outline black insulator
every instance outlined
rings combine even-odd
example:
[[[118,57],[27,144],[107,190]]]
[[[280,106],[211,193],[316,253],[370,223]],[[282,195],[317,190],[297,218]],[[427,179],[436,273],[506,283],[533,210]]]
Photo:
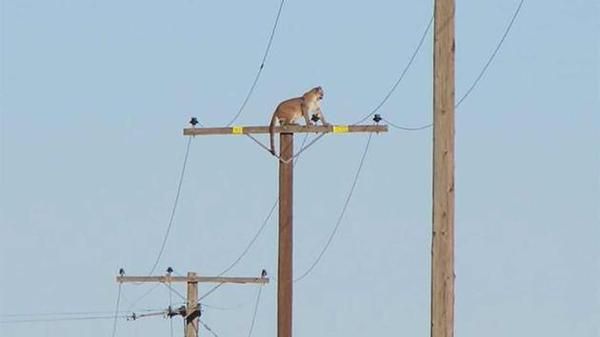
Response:
[[[123,268],[120,268],[119,271],[119,275],[122,276],[126,273],[125,272]]]
[[[201,311],[198,309],[197,309],[193,311],[186,316],[186,321],[190,322],[197,318],[201,316]]]
[[[374,121],[377,123],[379,123],[382,119],[381,115],[379,114],[375,114],[373,118],[373,122]]]
[[[263,278],[267,276],[267,271],[264,269],[262,269],[261,276]]]
[[[195,126],[199,123],[197,118],[196,117],[192,117],[189,123],[193,126]]]
[[[167,269],[167,273],[170,274],[173,272],[173,268],[172,267],[168,267]]]
[[[311,118],[311,119],[313,122],[317,122],[321,119],[320,118],[318,115],[314,114],[313,114]]]

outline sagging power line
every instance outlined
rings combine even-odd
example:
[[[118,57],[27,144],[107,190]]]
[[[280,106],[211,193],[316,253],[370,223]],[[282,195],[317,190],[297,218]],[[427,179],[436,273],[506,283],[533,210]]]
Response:
[[[227,125],[228,126],[232,125],[239,117],[243,111],[248,101],[253,93],[260,78],[270,51],[279,22],[284,4],[285,4],[285,0],[281,0],[278,9],[276,17],[261,61],[259,69],[256,74],[255,78],[237,113]],[[180,177],[176,195],[167,227],[158,255],[149,273],[151,275],[155,270],[164,251],[166,243],[168,239],[177,207],[181,190],[182,183],[185,172],[192,137],[189,138],[186,148],[184,161]],[[197,124],[204,126],[195,117],[189,122],[194,126]]]
[[[180,197],[182,187],[186,169],[189,156],[190,148],[192,141],[192,137],[189,138],[187,143],[183,162],[182,167],[180,174],[176,193],[173,205],[171,209],[170,215],[166,230],[157,256],[153,265],[148,273],[150,275],[152,275],[156,269],[164,251],[170,232],[172,227]]]
[[[475,88],[483,77],[491,64],[497,55],[501,47],[505,41],[515,22],[517,17],[521,10],[524,0],[520,0],[505,30],[496,46],[488,59],[482,68],[473,82],[466,91],[456,103],[454,107],[456,110],[471,93]],[[419,126],[414,127],[408,126],[403,126],[392,122],[386,119],[385,121],[393,128],[405,131],[419,131],[433,127],[433,123],[426,124]]]
[[[263,55],[259,68],[251,85],[249,90],[237,112],[231,120],[225,125],[230,126],[239,118],[242,113],[255,89],[260,78],[270,51],[279,22],[279,21],[285,1],[286,0],[281,0],[275,20]]]

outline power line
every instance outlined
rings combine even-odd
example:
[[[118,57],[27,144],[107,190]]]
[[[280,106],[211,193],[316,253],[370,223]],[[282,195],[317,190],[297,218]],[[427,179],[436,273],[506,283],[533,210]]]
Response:
[[[0,320],[0,324],[9,324],[28,323],[49,322],[72,321],[100,320],[115,320],[119,318],[126,318],[128,315],[105,315],[101,316],[94,316],[72,317],[53,318],[31,319],[26,319],[4,320]],[[113,331],[116,331],[115,328],[113,328]]]
[[[228,272],[236,266],[248,252],[260,235],[269,222],[278,204],[278,198],[276,198],[273,204],[259,229],[239,256],[226,268],[222,272],[217,275],[222,276]],[[223,284],[218,284],[211,289],[205,294],[203,295],[201,299],[204,299]],[[303,148],[308,138],[308,134],[305,134],[303,141],[300,147]],[[294,167],[297,163],[300,157],[296,157],[293,163]]]
[[[198,319],[200,323],[204,326],[204,328],[208,331],[215,337],[219,337],[203,320],[199,319]]]
[[[0,317],[30,317],[65,316],[74,316],[97,315],[114,315],[114,310],[112,311],[92,311],[70,312],[60,312],[52,313],[48,312],[44,313],[28,313],[6,314],[0,314]],[[119,311],[119,313],[124,313],[129,311]]]
[[[157,283],[150,288],[144,293],[130,304],[127,311],[131,311],[132,308],[143,299],[149,295],[151,293],[157,288],[160,286],[160,283]]]
[[[501,38],[496,46],[494,50],[481,70],[476,78],[468,89],[458,101],[455,105],[455,108],[458,108],[462,103],[470,94],[474,89],[483,77],[489,67],[497,55],[500,49],[507,37],[516,20],[516,19],[522,8],[524,1],[525,0],[521,0],[518,5],[511,18]],[[406,131],[417,131],[429,128],[433,126],[432,123],[423,125],[418,127],[407,127],[398,125],[386,120],[387,123],[394,128]]]
[[[228,272],[238,264],[241,260],[248,252],[251,247],[255,242],[258,238],[268,223],[271,218],[274,211],[278,204],[278,199],[276,199],[274,203],[263,222],[256,233],[242,252],[226,269],[217,275],[221,276]],[[305,134],[301,147],[302,149],[308,138],[308,134]],[[296,158],[293,165],[295,166],[299,158]]]
[[[362,156],[360,164],[350,191],[343,208],[342,212],[326,245],[321,252],[316,260],[306,272],[299,278],[293,281],[299,281],[308,275],[320,260],[330,244],[337,230],[346,211],[349,202],[354,190],[368,150],[370,143],[372,134],[368,137],[368,141]],[[268,222],[274,211],[279,201],[276,200],[263,224],[250,242],[250,243],[239,257],[223,272],[218,276],[222,275],[233,268],[248,251],[251,246],[260,234]],[[305,135],[301,148],[303,149],[313,144],[321,138],[317,136],[308,146],[304,147],[307,138]],[[219,284],[214,287],[202,297],[203,299],[209,295],[223,284]],[[292,158],[295,158],[294,165],[296,164],[302,150]]]
[[[202,301],[201,305],[206,308],[225,311],[237,310],[241,308],[247,304],[240,304],[233,306],[229,307],[217,306],[211,304],[207,304],[203,302]]]
[[[382,120],[386,122],[389,125],[397,129],[403,130],[406,131],[418,131],[429,128],[433,125],[431,124],[429,124],[415,127],[401,126],[393,123],[385,118],[382,118]]]
[[[223,282],[221,282],[208,291],[202,296],[199,299],[199,301],[203,300],[219,288],[225,283]]]
[[[273,27],[265,50],[263,55],[259,69],[256,74],[253,82],[246,96],[233,119],[227,124],[227,127],[231,126],[239,117],[244,109],[246,105],[254,91],[262,73],[267,58],[270,51],[276,30],[278,26],[279,21],[285,0],[281,0]]]
[[[116,302],[116,306],[114,314],[113,323],[112,337],[115,337],[117,329],[117,323],[119,308],[121,296],[122,287],[122,283],[119,283],[118,288],[118,293]],[[122,275],[123,275],[122,271],[121,274]]]
[[[187,302],[187,298],[182,294],[174,288],[169,285],[165,285],[169,290],[171,292],[175,294],[183,300],[184,300],[184,303]],[[165,284],[163,283],[157,283],[160,284]]]
[[[273,205],[270,209],[262,224],[258,230],[245,248],[239,256],[226,268],[220,273],[216,276],[221,276],[228,272],[236,266],[248,252],[252,246],[258,238],[268,223],[272,216],[274,211],[278,204],[278,200],[276,200]]]
[[[248,335],[248,337],[251,337],[253,329],[255,324],[258,308],[262,292],[263,287],[262,284],[259,288],[255,304],[254,309],[254,311],[250,327]]]
[[[496,47],[486,63],[475,80],[471,86],[462,97],[454,107],[458,107],[462,102],[472,91],[481,79],[491,63],[497,54],[500,48],[504,42],[516,19],[522,7],[524,0],[521,0],[518,5],[505,31]]]
[[[354,124],[359,124],[365,121],[379,110],[387,101],[391,96],[401,82],[404,78],[407,72],[413,63],[424,42],[426,37],[428,33],[431,28],[433,21],[433,16],[432,16],[417,45],[413,53],[408,62],[401,73],[399,77],[391,88],[388,92],[376,107],[368,114]]]
[[[326,244],[308,270],[303,273],[300,277],[294,280],[294,282],[300,281],[304,278],[311,272],[321,259],[331,243],[339,227],[344,216],[355,188],[367,154],[370,144],[372,138],[372,134],[370,134],[364,151],[361,157],[360,163],[354,178],[354,180],[344,205],[332,232],[330,235]],[[249,248],[254,242],[270,218],[278,202],[276,202],[269,213],[263,224],[255,236],[251,241],[250,245],[246,247],[242,255],[235,260],[233,264],[224,271],[221,275],[230,270],[234,265],[238,263],[247,252]],[[203,299],[208,296],[220,287],[223,284],[218,284],[206,293],[201,299]],[[306,142],[306,136],[304,140]]]
[[[46,322],[70,320],[100,319],[107,316],[107,319],[114,319],[115,310],[111,311],[90,311],[68,312],[62,312],[28,313],[1,314],[0,317],[13,318],[9,320],[0,320],[0,322],[12,322],[16,323],[23,322]],[[118,317],[121,318],[127,317],[127,314],[131,314],[131,311],[118,310]],[[158,309],[138,309],[137,312],[152,312]],[[48,318],[40,318],[42,317],[50,317]],[[80,316],[78,317],[71,317],[73,316]],[[67,317],[60,317],[65,316]]]
[[[184,177],[189,155],[190,147],[193,137],[189,137],[187,144],[183,163],[181,173],[179,179],[177,190],[168,225],[158,254],[156,259],[148,275],[152,275],[155,270],[164,251],[169,234],[172,227],[174,218],[178,203]]]
[[[360,163],[356,172],[352,185],[348,194],[345,201],[344,205],[335,225],[329,237],[327,242],[321,251],[318,256],[309,268],[299,277],[294,280],[295,283],[305,278],[315,267],[319,262],[330,245],[341,223],[350,201],[358,181],[359,176],[362,170],[365,159],[368,152],[372,137],[372,134],[369,134],[368,140],[360,160]]]
[[[403,79],[413,62],[418,52],[421,48],[433,22],[433,17],[432,17],[423,33],[419,42],[408,63],[403,70],[400,76],[381,102],[371,112],[358,122],[354,124],[357,124],[362,122],[371,116],[381,108],[389,98]],[[234,117],[227,125],[228,127],[235,122],[241,113],[254,89],[264,66],[265,61],[269,51],[285,0],[282,0],[278,12],[272,32],[264,55],[259,70],[250,90],[238,112]],[[279,202],[275,201],[263,223],[255,235],[251,240],[239,257],[234,260],[232,264],[219,274],[219,276],[225,274],[235,266],[247,253],[269,221],[278,203]],[[312,145],[320,139],[320,137],[318,137],[312,141],[308,146],[304,147],[305,138],[301,150],[291,159],[296,159],[305,149]],[[222,284],[219,284],[209,291],[204,297],[216,290]],[[253,137],[247,135],[253,140],[264,148],[267,148]]]

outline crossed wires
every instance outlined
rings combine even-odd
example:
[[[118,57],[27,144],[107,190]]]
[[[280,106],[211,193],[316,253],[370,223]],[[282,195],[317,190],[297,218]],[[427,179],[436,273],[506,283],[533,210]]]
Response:
[[[331,243],[340,225],[355,187],[369,147],[372,135],[370,135],[364,151],[353,183],[342,210],[334,228],[328,239],[326,244],[310,267],[298,278],[293,281],[299,281],[303,279],[311,272],[321,259]],[[458,108],[462,103],[471,93],[480,82],[489,67],[497,55],[521,10],[524,0],[521,0],[516,9],[498,44],[472,84],[457,102],[454,108]],[[411,66],[423,44],[426,37],[433,23],[433,16],[429,22],[407,64],[394,84],[377,106],[368,114],[354,124],[359,124],[375,114],[388,100],[404,78],[408,70]],[[259,69],[247,95],[234,118],[226,125],[229,126],[233,124],[241,114],[254,90],[263,70],[266,59],[270,50],[273,39],[285,0],[282,0],[280,4],[276,19]],[[268,222],[278,202],[275,202],[263,224],[255,236],[250,243],[242,253],[221,275],[233,268],[244,256],[260,234]],[[181,187],[179,186],[171,217],[161,249],[153,267],[152,272],[154,271],[163,252],[171,226]],[[383,118],[389,125],[395,128],[407,131],[417,131],[426,129],[431,127],[432,123],[415,127],[401,126]],[[320,135],[311,142],[308,146],[304,147],[304,141],[299,152],[291,160],[297,159],[300,153],[320,139]],[[182,180],[189,149],[189,142],[180,180],[180,185]],[[223,284],[219,284],[209,291],[203,297],[208,296]],[[254,324],[254,317],[250,332]],[[258,140],[258,144],[262,145]],[[255,141],[257,140],[250,136]]]
[[[233,118],[226,126],[230,126],[237,120],[243,111],[248,101],[253,93],[260,78],[273,43],[274,37],[278,26],[285,0],[281,0],[278,9],[277,13],[261,62],[259,69],[256,74],[255,78],[246,96],[236,114]],[[191,141],[193,137],[190,137],[187,144],[184,160],[180,176],[174,203],[172,208],[171,213],[165,234],[164,235],[162,243],[155,261],[148,274],[151,275],[155,271],[164,251],[172,226],[180,195],[183,180],[188,159]]]
[[[330,245],[337,231],[342,220],[355,187],[368,150],[372,135],[370,134],[351,188],[339,217],[334,228],[329,237],[327,242],[314,262],[300,277],[294,279],[294,283],[303,279],[314,269]],[[521,9],[524,0],[521,0],[496,48],[486,63],[473,83],[467,91],[457,103],[454,107],[458,107],[476,86],[481,79],[501,47],[514,23],[517,16]],[[431,27],[433,20],[433,16],[429,22],[425,31],[422,36],[416,49],[400,76],[391,89],[381,102],[376,107],[373,111],[364,118],[360,120],[357,124],[362,122],[379,110],[385,103],[402,80],[408,69],[413,62],[416,55],[421,47],[426,36]],[[432,124],[425,125],[417,127],[405,127],[394,124],[383,118],[384,121],[396,128],[408,131],[416,131],[425,129],[431,127]]]
[[[166,245],[173,223],[179,201],[189,155],[191,144],[193,137],[190,137],[186,145],[185,153],[181,171],[179,177],[177,189],[166,230],[158,253],[154,263],[150,270],[149,275],[152,275],[156,269],[165,249]],[[128,311],[133,309],[135,305],[152,293],[160,284],[159,282],[151,287],[139,297],[132,301],[128,307]],[[119,283],[117,302],[117,306],[113,326],[113,332],[112,337],[115,337],[117,321],[117,315],[121,294],[122,283]],[[173,333],[173,327],[171,322],[170,324],[171,334]],[[124,272],[121,268],[120,272],[122,276]],[[171,297],[170,299],[170,307],[171,305]],[[141,283],[134,283],[139,285]]]
[[[310,267],[302,274],[298,278],[294,279],[294,282],[300,281],[310,274],[321,259],[332,241],[337,231],[345,213],[356,184],[368,150],[372,135],[370,134],[351,188],[339,217],[333,230],[330,235],[326,244]],[[524,0],[521,0],[510,21],[508,26],[494,51],[471,86],[454,107],[458,107],[472,91],[481,79],[501,47],[514,23],[517,16],[521,9]],[[406,67],[405,67],[400,76],[386,96],[383,99],[369,114],[358,122],[356,124],[360,123],[376,113],[386,102],[402,80],[415,58],[424,41],[426,36],[432,25],[433,21],[433,16],[429,22],[426,29],[422,35],[420,40]],[[432,124],[425,125],[417,127],[407,127],[394,124],[384,118],[383,120],[395,128],[407,131],[419,131],[431,127]]]
[[[384,97],[371,112],[366,115],[354,124],[358,124],[363,122],[382,108],[402,81],[412,65],[426,38],[432,26],[434,17],[432,16],[420,38],[419,41],[408,62],[391,88]],[[305,278],[311,272],[321,259],[324,254],[331,243],[337,231],[342,220],[351,197],[363,164],[371,139],[370,135],[353,183],[337,222],[326,244],[310,267],[294,281],[299,281]],[[498,53],[514,23],[522,7],[524,0],[521,0],[518,5],[505,31],[495,49],[474,81],[464,95],[460,98],[455,107],[457,107],[467,98],[483,77],[485,73]],[[223,273],[227,272],[236,265],[247,252],[256,239],[260,234],[277,206],[277,202],[275,202],[263,224],[244,251]],[[383,119],[386,123],[395,128],[406,131],[418,131],[430,128],[433,124],[428,124],[416,127],[400,126],[384,118]],[[317,137],[310,145],[314,144],[318,139]],[[261,143],[254,139],[253,140],[264,147]]]
[[[122,289],[120,283],[114,315],[104,315],[77,317],[66,317],[34,319],[2,320],[0,324],[63,321],[94,320],[113,320],[112,337],[116,335],[118,318],[129,317],[120,313],[119,309]],[[525,0],[521,0],[516,9],[498,44],[472,84],[457,102],[455,108],[459,107],[462,103],[472,92],[479,83],[495,58],[507,37],[521,10]],[[319,262],[330,245],[337,231],[345,213],[367,154],[372,134],[369,138],[353,183],[337,222],[326,244],[310,267],[299,277],[293,281],[299,281],[305,278]],[[191,136],[186,148],[186,152],[175,200],[163,242],[156,260],[151,270],[150,275],[154,272],[163,253],[170,230],[172,226],[175,212],[178,202],[192,137]],[[380,103],[365,117],[355,124],[362,122],[377,112],[386,102],[402,80],[422,45],[425,37],[431,26],[431,19],[415,51],[398,79]],[[281,11],[284,1],[282,1],[280,7],[272,34],[259,71],[251,88],[238,113],[229,124],[230,125],[239,117],[254,89],[262,71]],[[221,274],[229,271],[245,255],[260,233],[271,216],[278,202],[276,202],[269,213],[266,220],[255,237],[251,240],[250,244],[236,261]],[[400,126],[384,118],[389,125],[395,128],[408,131],[415,131],[430,128],[432,124],[415,127]],[[262,285],[258,293],[251,325],[249,332],[250,337],[254,326],[262,289]],[[218,335],[201,320],[202,325],[215,336]],[[202,297],[208,296],[222,284],[220,284]],[[156,288],[154,287],[143,295],[144,297]],[[65,315],[78,314],[80,313],[63,313]],[[309,146],[316,142],[317,137]],[[170,305],[172,300],[170,295]]]
[[[253,313],[251,323],[249,328],[248,337],[251,337],[256,320],[259,305],[262,292],[264,285],[261,285],[259,288],[256,299]],[[198,320],[203,327],[208,331],[215,337],[219,337],[214,330],[207,325],[202,319],[198,318]],[[198,333],[196,326],[192,324],[191,326],[195,329],[196,329],[196,333]]]
[[[186,145],[185,153],[181,171],[179,177],[177,189],[166,230],[158,253],[154,263],[151,268],[148,274],[152,275],[156,269],[165,249],[168,238],[172,227],[180,197],[182,187],[189,156],[190,149],[193,137],[190,137]],[[119,281],[117,302],[114,319],[112,337],[115,337],[116,333],[117,319],[117,314],[120,302],[122,287],[122,283]],[[136,299],[129,305],[129,309],[131,309],[139,302],[155,290],[159,284],[156,284]],[[125,275],[122,268],[120,271],[121,276]],[[173,328],[171,323],[171,333]]]
[[[333,230],[329,237],[327,242],[315,261],[311,265],[307,271],[300,276],[296,281],[303,279],[311,272],[318,263],[331,243],[340,225],[354,190],[369,147],[372,135],[370,135],[364,151],[361,157],[361,161],[351,188],[339,217]],[[375,114],[387,101],[403,79],[416,58],[416,56],[421,48],[433,22],[433,15],[428,23],[426,28],[421,37],[407,64],[390,90],[372,111],[353,125],[358,124],[363,122],[367,119]],[[239,263],[249,250],[268,223],[278,203],[276,199],[262,225],[241,254],[219,275],[223,275]],[[295,165],[300,154],[307,148],[315,143],[325,135],[323,132],[322,134],[313,139],[309,145],[305,147],[306,136],[301,146],[301,150],[290,159],[296,159],[293,164]],[[254,141],[268,151],[269,149],[253,137],[249,135],[248,136]],[[221,285],[216,285],[204,296],[207,296],[214,291]]]
[[[174,203],[172,208],[171,213],[165,234],[164,234],[162,243],[154,263],[148,274],[151,275],[156,269],[164,251],[172,226],[179,199],[186,167],[189,155],[190,147],[193,137],[190,137],[187,144],[185,154]],[[285,0],[281,0],[274,24],[264,53],[262,58],[260,67],[250,88],[238,111],[231,121],[226,126],[230,126],[238,119],[254,91],[262,73],[267,58],[269,54],[279,21]],[[152,292],[156,287],[151,288],[132,303],[131,307]]]
[[[183,303],[187,303],[187,298],[173,287],[170,278],[167,278],[167,283],[157,283],[162,284],[169,290],[169,308],[166,313],[170,313],[172,310],[173,301],[172,300],[172,294],[174,294],[184,301]],[[249,330],[248,337],[250,337],[252,333],[254,327],[259,305],[262,292],[264,285],[260,285],[257,296],[255,301],[251,324]],[[220,283],[210,291],[205,294],[198,299],[198,304],[205,307],[216,309],[227,310],[226,308],[215,307],[201,302],[204,298],[211,294],[214,290],[218,289],[224,283]],[[200,323],[210,332],[215,336],[217,336],[215,332],[210,329],[201,319],[199,319]],[[169,277],[173,273],[179,276],[182,275],[178,273],[170,267],[169,267],[167,271]],[[173,329],[172,320],[170,320],[171,332],[171,336],[173,333]],[[145,316],[155,316],[157,314],[153,313]],[[158,314],[165,314],[165,311],[159,311]],[[137,318],[144,317],[144,315],[138,315]],[[196,326],[192,325],[195,330]]]
[[[232,125],[239,117],[243,111],[248,101],[253,93],[260,78],[266,61],[270,51],[279,22],[284,4],[285,4],[285,0],[281,0],[275,20],[263,55],[259,69],[256,74],[255,78],[249,90],[238,111],[231,121],[226,125],[228,126]],[[178,203],[184,176],[189,154],[190,146],[193,137],[190,137],[187,144],[184,160],[180,176],[176,195],[167,227],[158,255],[148,275],[152,275],[156,268],[164,251],[173,223],[174,218]]]
[[[431,28],[433,21],[433,16],[432,16],[420,38],[418,43],[407,64],[403,69],[399,77],[389,91],[371,112],[362,118],[357,122],[352,125],[360,124],[375,114],[388,100],[401,82],[412,65],[426,38],[427,34]],[[347,197],[342,211],[330,236],[326,245],[311,266],[301,277],[297,279],[298,281],[306,277],[312,270],[320,260],[331,243],[336,232],[340,225],[350,200],[366,155],[371,139],[371,134],[361,158],[361,162],[358,169],[351,189]],[[278,203],[276,199],[262,225],[241,254],[219,275],[223,275],[239,263],[249,250],[268,223]],[[304,146],[307,139],[306,136],[301,146],[301,150],[290,159],[295,159],[294,164],[296,163],[299,155],[307,148],[315,143],[326,134],[324,133],[312,140],[308,146]],[[269,149],[253,137],[249,135],[248,136],[254,141],[268,151]],[[217,285],[206,294],[210,294],[221,285]]]
[[[299,277],[293,280],[297,282],[308,276],[320,261],[323,256],[331,244],[335,235],[337,232],[346,212],[356,186],[365,161],[366,156],[368,152],[373,134],[369,134],[366,146],[362,153],[359,165],[354,177],[350,190],[345,200],[345,202],[341,212],[331,233],[328,238],[327,242],[309,268]],[[271,217],[278,203],[277,199],[270,210],[262,225],[240,256],[218,276],[222,275],[232,269],[245,255],[261,233]],[[203,298],[209,295],[219,288],[223,284],[219,284],[206,293]],[[304,137],[303,145],[306,141],[307,137]],[[294,161],[294,165],[298,161]]]

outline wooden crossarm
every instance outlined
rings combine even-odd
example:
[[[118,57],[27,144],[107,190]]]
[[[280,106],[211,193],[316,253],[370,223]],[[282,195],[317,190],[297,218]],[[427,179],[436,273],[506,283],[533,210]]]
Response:
[[[116,281],[120,283],[126,283],[131,282],[142,283],[140,282],[149,283],[157,282],[162,283],[188,282],[209,283],[230,283],[245,284],[249,283],[258,284],[265,284],[269,282],[269,278],[231,277],[218,277],[196,276],[191,277],[183,276],[117,276]]]
[[[388,125],[339,125],[321,126],[285,125],[285,126],[276,126],[273,133],[345,133],[368,132],[374,132],[379,133],[388,131]],[[245,134],[269,134],[269,126],[234,126],[232,127],[218,127],[186,128],[182,131],[185,136],[214,135]]]

